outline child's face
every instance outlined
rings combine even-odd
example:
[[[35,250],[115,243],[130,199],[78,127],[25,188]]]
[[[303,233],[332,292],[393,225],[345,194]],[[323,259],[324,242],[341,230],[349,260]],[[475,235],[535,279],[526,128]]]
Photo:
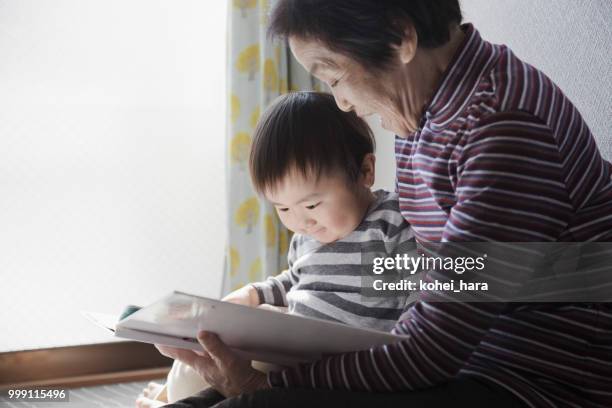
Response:
[[[298,172],[290,172],[276,187],[275,191],[267,191],[265,196],[275,207],[282,223],[290,230],[298,233],[307,235],[322,243],[329,243],[345,237],[353,231],[361,222],[365,212],[371,201],[372,195],[368,187],[363,184],[356,184],[349,183],[344,175],[322,175],[318,181],[315,177],[306,177]]]

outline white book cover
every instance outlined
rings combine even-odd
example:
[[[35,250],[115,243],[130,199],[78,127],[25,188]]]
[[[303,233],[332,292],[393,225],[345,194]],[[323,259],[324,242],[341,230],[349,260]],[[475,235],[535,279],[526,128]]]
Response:
[[[116,317],[99,313],[83,312],[86,317],[102,327],[114,332],[116,337],[144,342],[197,350],[201,348],[195,337],[200,330],[216,333],[222,341],[243,357],[253,360],[283,365],[292,365],[299,362],[316,360],[325,355],[367,349],[373,346],[392,343],[402,340],[402,336],[370,329],[360,328],[323,320],[287,314],[230,303],[180,292],[175,292],[167,296],[117,322]]]

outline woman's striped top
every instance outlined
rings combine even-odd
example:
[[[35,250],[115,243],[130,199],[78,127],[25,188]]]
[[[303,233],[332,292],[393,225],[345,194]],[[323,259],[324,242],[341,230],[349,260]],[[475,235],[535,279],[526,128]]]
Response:
[[[541,72],[517,58],[506,46],[487,43],[471,25],[464,25],[466,39],[456,54],[423,116],[420,129],[406,138],[396,138],[397,180],[401,211],[421,242],[487,241],[510,242],[612,241],[612,166],[601,157],[588,127],[577,110],[556,85]],[[462,375],[498,385],[532,407],[612,407],[612,307],[608,304],[541,304],[537,307],[517,304],[431,302],[437,295],[427,291],[401,318],[394,330],[410,337],[400,343],[332,357],[310,364],[269,374],[270,385],[282,386],[362,390],[385,392],[426,388]]]

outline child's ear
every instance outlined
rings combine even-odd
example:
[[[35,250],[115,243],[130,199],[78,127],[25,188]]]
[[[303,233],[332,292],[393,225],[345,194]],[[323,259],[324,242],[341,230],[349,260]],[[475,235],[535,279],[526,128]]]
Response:
[[[364,158],[361,165],[361,170],[360,181],[366,188],[370,188],[373,186],[375,179],[375,163],[376,159],[374,153],[368,153]]]

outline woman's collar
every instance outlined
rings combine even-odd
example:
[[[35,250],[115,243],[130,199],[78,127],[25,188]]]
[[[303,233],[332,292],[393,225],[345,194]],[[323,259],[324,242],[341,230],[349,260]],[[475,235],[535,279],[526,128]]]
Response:
[[[433,130],[440,130],[452,122],[463,110],[476,89],[481,77],[489,70],[491,65],[496,59],[496,48],[491,44],[483,40],[473,25],[468,23],[461,26],[465,34],[463,43],[459,46],[441,79],[432,99],[425,110],[421,123],[422,126],[427,126]]]

